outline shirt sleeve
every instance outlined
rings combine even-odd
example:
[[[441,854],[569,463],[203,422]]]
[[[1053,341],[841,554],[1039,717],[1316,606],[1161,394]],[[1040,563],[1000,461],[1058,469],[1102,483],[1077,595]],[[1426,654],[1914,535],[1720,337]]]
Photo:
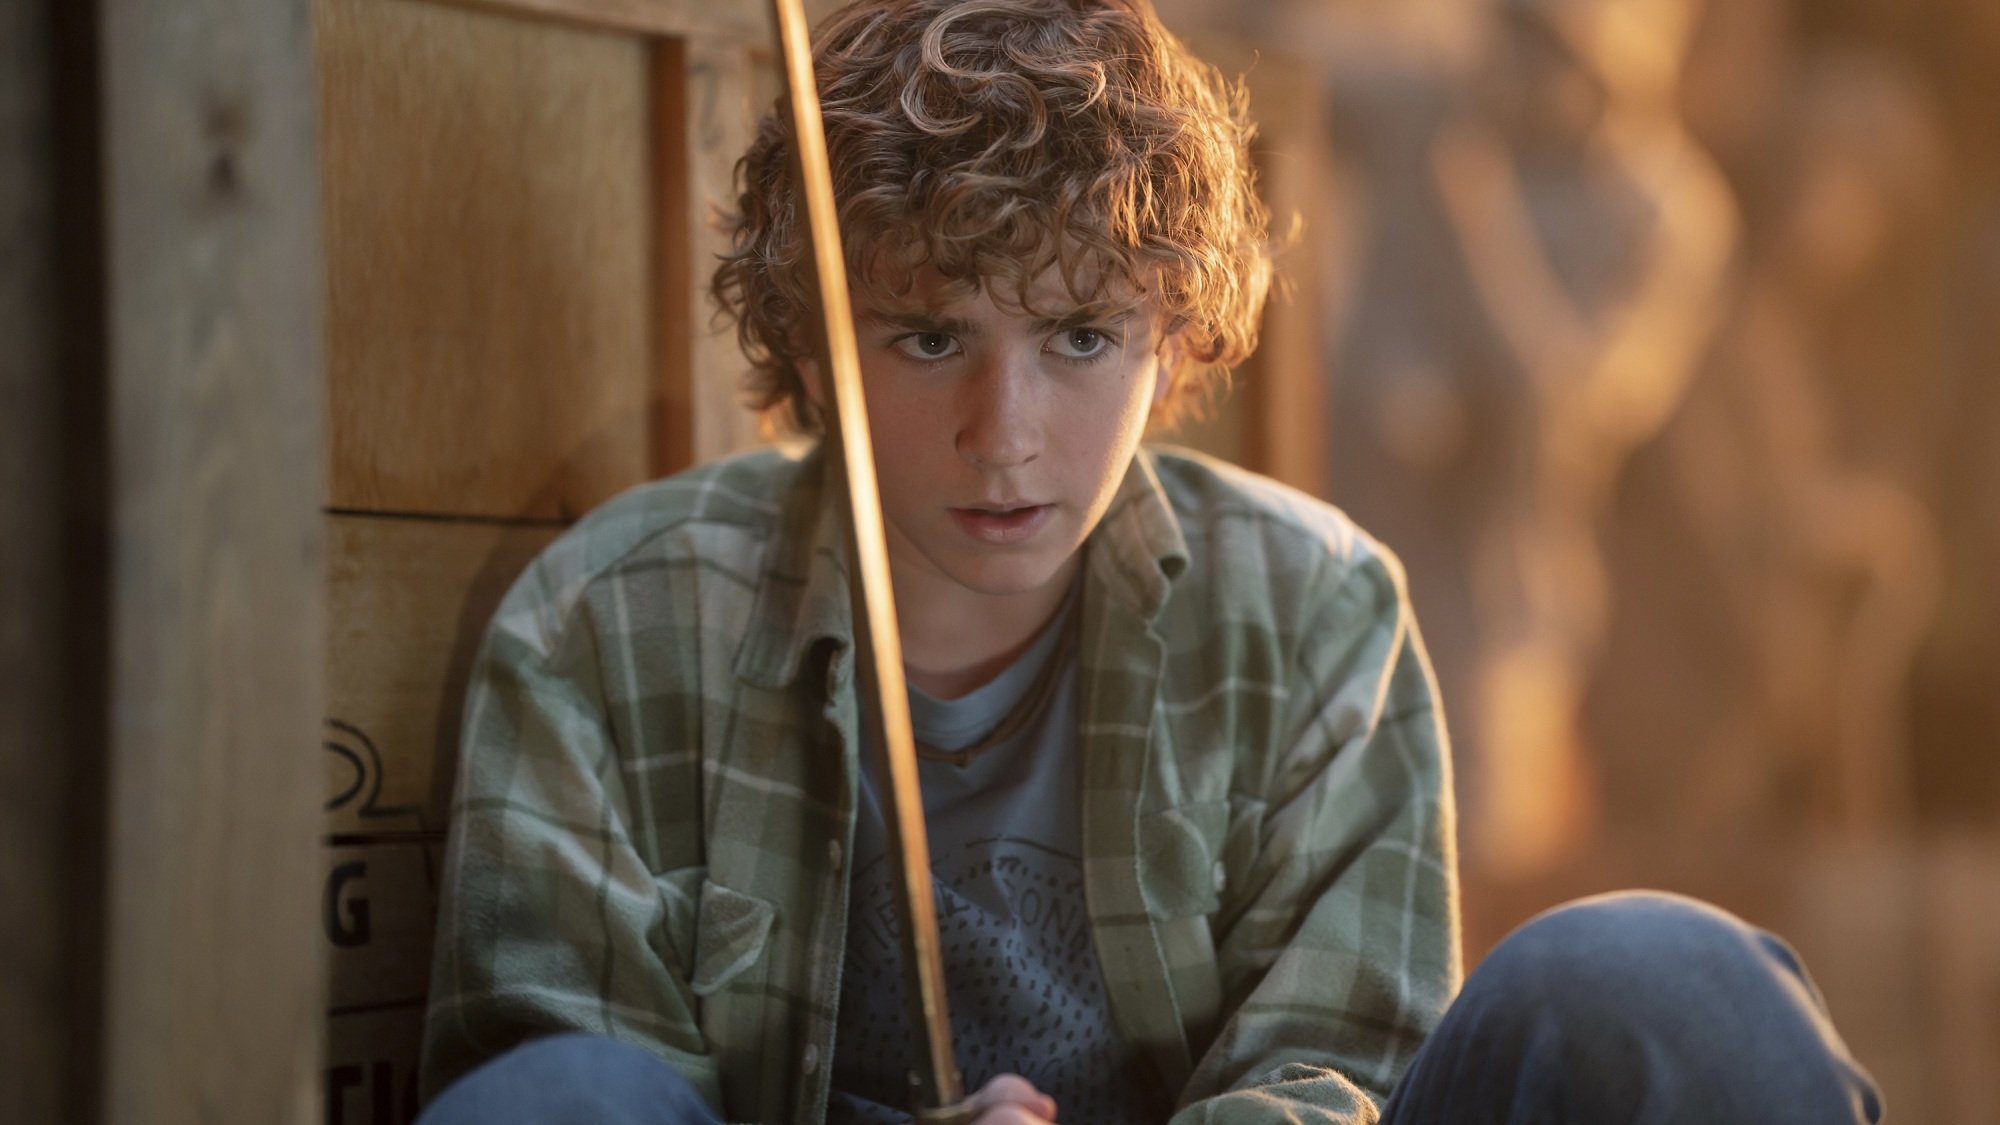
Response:
[[[585,600],[557,621],[532,568],[501,606],[475,662],[467,694],[457,785],[441,882],[430,999],[425,1023],[421,1086],[426,1102],[463,1073],[525,1040],[563,1031],[589,1032],[639,1044],[672,1063],[714,1107],[721,1102],[715,1067],[705,1053],[689,979],[700,869],[655,876],[634,845],[619,750],[607,719],[596,633]]]
[[[1192,1077],[1173,1125],[1285,1122],[1369,1124],[1458,989],[1461,977],[1454,822],[1448,747],[1428,663],[1393,556],[1368,553],[1308,601],[1284,728],[1261,798],[1256,853],[1215,919],[1216,950],[1229,1016]]]

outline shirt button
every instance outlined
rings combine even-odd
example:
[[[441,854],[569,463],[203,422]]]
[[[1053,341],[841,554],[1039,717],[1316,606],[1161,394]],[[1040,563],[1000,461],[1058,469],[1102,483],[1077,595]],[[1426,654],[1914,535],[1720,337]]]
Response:
[[[1214,863],[1212,870],[1212,877],[1215,891],[1219,894],[1223,892],[1227,883],[1227,873],[1224,863],[1219,860]]]
[[[808,1044],[804,1049],[802,1057],[802,1067],[805,1075],[810,1076],[816,1071],[819,1059],[819,1052],[816,1044]]]
[[[836,873],[841,870],[843,859],[843,848],[838,840],[830,840],[828,844],[828,858],[831,869]]]

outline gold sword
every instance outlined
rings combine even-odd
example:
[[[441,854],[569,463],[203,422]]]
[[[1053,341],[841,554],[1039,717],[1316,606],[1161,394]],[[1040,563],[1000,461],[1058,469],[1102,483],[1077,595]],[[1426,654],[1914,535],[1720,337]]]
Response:
[[[877,769],[887,797],[885,820],[903,950],[905,989],[917,1070],[910,1075],[916,1121],[954,1125],[971,1120],[954,1058],[937,931],[928,846],[876,476],[826,144],[801,0],[773,0],[793,131],[793,166],[806,217],[820,306],[815,355],[829,391],[833,417],[826,434],[840,454],[829,463],[845,477],[858,686],[874,688]]]

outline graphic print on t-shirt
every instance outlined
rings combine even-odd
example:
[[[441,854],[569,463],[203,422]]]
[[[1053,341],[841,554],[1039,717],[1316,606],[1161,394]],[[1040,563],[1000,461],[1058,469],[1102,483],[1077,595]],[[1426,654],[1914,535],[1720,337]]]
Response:
[[[975,840],[932,858],[939,928],[956,1057],[969,1093],[998,1072],[1022,1073],[1059,1102],[1059,1120],[1097,1123],[1137,1120],[1140,1108],[1110,1094],[1133,1088],[1121,1076],[1128,1056],[1114,1029],[1089,933],[1079,859],[1026,840],[1005,837]],[[831,1121],[907,1121],[908,1092],[890,1076],[900,1074],[910,1055],[909,1022],[904,1003],[900,947],[887,857],[879,857],[855,874],[850,905],[850,933],[836,1036],[844,1056],[877,1060],[873,1081],[855,1084],[856,1074],[837,1075]]]
[[[1075,591],[1026,653],[986,685],[950,701],[910,691],[912,726],[919,741],[953,755],[949,760],[920,759],[918,771],[929,838],[940,943],[957,1062],[969,1094],[998,1073],[1019,1073],[1058,1101],[1058,1121],[1101,1125],[1165,1119],[1163,1100],[1134,1070],[1136,1057],[1116,1031],[1089,925],[1081,867],[1081,774],[1073,626]],[[908,1121],[912,1045],[883,813],[872,776],[864,776],[853,842],[846,952],[839,998],[828,1120],[835,1123]]]

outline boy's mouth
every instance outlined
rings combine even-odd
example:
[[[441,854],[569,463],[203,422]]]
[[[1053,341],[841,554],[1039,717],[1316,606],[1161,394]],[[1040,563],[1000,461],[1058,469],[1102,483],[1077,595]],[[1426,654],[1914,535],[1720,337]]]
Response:
[[[1029,503],[1024,501],[1009,501],[1000,504],[950,508],[950,513],[954,522],[971,538],[991,545],[1011,545],[1021,543],[1033,537],[1054,513],[1054,505]]]

